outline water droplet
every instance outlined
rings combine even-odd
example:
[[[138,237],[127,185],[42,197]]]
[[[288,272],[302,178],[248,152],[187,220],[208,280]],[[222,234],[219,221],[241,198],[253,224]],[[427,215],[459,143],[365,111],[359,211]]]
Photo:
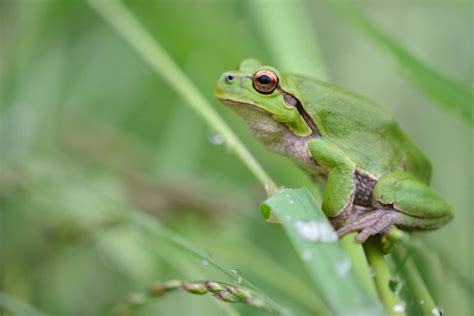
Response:
[[[336,270],[339,276],[343,277],[347,275],[347,274],[350,270],[352,266],[352,262],[347,258],[344,259],[344,260],[336,265]]]
[[[236,268],[232,268],[231,270],[230,268],[230,272],[232,272],[232,273],[237,275],[241,275],[241,271],[240,270]]]
[[[313,241],[332,242],[337,241],[338,237],[331,225],[325,222],[309,221],[297,221],[294,225],[300,236],[304,239],[308,241]]]
[[[401,280],[399,275],[395,275],[390,279],[389,284],[389,286],[392,291],[398,296],[403,286],[403,281]]]
[[[241,284],[242,282],[242,277],[239,276],[236,281],[237,284]]]
[[[396,304],[393,308],[394,311],[398,313],[402,313],[405,312],[405,303],[401,302],[403,303]]]
[[[422,305],[426,302],[424,300],[420,300],[419,304],[420,303]]]
[[[433,315],[438,316],[442,316],[443,314],[443,310],[439,307],[433,307],[431,311]]]
[[[285,194],[286,199],[287,198],[291,198],[290,194],[286,193],[288,194]]]
[[[224,143],[225,142],[225,138],[221,135],[216,133],[211,133],[208,138],[211,143],[215,145],[220,145]]]
[[[294,201],[293,200],[289,200],[289,204],[294,204]]]
[[[375,277],[376,275],[374,268],[371,266],[369,266],[369,272],[368,270],[369,276],[370,277]]]
[[[273,194],[275,190],[275,187],[273,183],[267,180],[266,180],[264,184],[264,187],[267,194],[267,196],[269,196]]]
[[[207,260],[203,259],[202,258],[201,263],[206,266],[210,264],[209,263]]]
[[[302,257],[304,261],[308,261],[312,258],[312,254],[311,251],[307,250],[304,250],[302,256]]]

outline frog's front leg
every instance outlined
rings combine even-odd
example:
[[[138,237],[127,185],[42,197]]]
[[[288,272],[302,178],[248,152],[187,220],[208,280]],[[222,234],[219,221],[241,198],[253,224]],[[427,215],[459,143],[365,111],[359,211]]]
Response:
[[[355,239],[359,242],[364,242],[369,236],[379,234],[388,230],[390,227],[395,226],[407,230],[427,230],[437,228],[452,219],[452,211],[450,205],[437,193],[428,185],[409,173],[403,172],[392,172],[380,178],[374,188],[372,195],[373,202],[375,209],[346,224],[345,226],[338,230],[338,234],[341,236],[354,231],[361,231]]]
[[[319,137],[308,142],[308,150],[313,159],[317,164],[328,172],[326,185],[324,190],[323,197],[322,209],[330,220],[340,218],[342,214],[351,209],[355,190],[355,182],[354,178],[355,168],[355,163],[338,147],[332,143]],[[337,220],[332,223],[337,226],[341,222]]]

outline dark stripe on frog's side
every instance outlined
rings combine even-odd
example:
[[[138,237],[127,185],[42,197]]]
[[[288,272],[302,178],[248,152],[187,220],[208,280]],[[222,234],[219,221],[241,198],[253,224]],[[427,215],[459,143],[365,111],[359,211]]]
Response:
[[[279,86],[278,88],[282,94],[284,100],[287,105],[296,107],[296,108],[299,113],[303,118],[312,131],[312,136],[315,137],[319,137],[321,136],[318,129],[316,125],[311,117],[306,111],[299,100],[296,97],[289,93],[285,91]]]

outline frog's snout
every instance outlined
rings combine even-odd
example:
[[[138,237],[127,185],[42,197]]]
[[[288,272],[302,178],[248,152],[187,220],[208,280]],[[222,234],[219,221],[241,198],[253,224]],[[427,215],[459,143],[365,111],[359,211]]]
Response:
[[[233,83],[235,81],[236,77],[234,74],[230,73],[224,73],[222,77],[222,81],[223,80],[227,83]]]
[[[236,82],[237,78],[236,74],[232,72],[225,72],[221,77],[220,79],[221,83],[232,84]]]
[[[230,71],[222,74],[217,84],[216,88],[215,93],[217,97],[227,94],[228,94],[235,89],[234,87],[237,83],[239,80],[239,76],[234,72]]]

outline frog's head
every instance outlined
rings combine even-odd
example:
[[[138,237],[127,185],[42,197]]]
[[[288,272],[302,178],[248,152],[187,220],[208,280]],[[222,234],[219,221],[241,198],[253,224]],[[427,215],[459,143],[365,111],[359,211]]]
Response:
[[[252,59],[247,59],[242,62],[237,70],[225,72],[218,81],[215,93],[218,99],[222,102],[231,106],[232,109],[239,113],[248,121],[254,119],[256,114],[261,115],[266,115],[276,122],[284,124],[297,135],[304,136],[311,134],[313,130],[305,115],[307,115],[296,97],[284,90],[282,86],[288,79],[276,69],[270,66],[264,66],[259,61]]]

